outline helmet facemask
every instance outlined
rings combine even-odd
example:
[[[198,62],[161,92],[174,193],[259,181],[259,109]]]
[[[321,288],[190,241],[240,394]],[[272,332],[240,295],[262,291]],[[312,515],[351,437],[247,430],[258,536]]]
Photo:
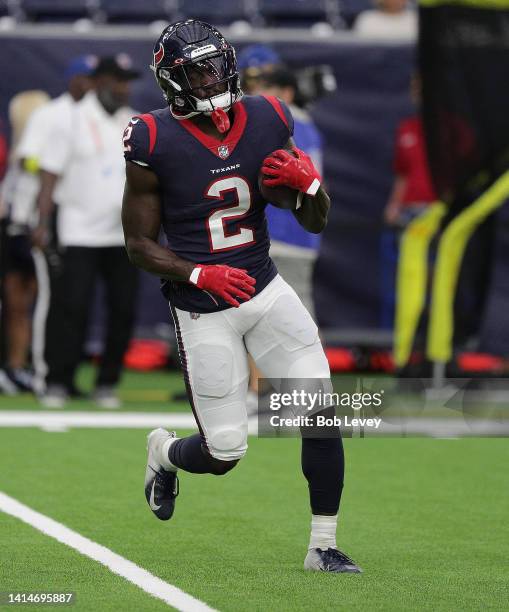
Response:
[[[235,54],[232,48],[213,54],[191,61],[184,62],[168,67],[155,67],[156,78],[163,91],[174,116],[190,116],[200,113],[210,115],[214,110],[219,109],[226,111],[238,100],[243,96],[239,84],[239,77],[236,69]]]

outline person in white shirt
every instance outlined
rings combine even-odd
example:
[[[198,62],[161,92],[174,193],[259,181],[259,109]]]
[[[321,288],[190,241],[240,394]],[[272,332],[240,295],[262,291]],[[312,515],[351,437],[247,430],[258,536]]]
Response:
[[[121,220],[121,206],[124,183],[124,169],[122,143],[123,130],[135,112],[128,105],[131,81],[139,75],[131,69],[129,57],[123,55],[101,59],[92,75],[96,85],[76,107],[71,124],[64,122],[54,128],[40,157],[41,187],[38,198],[39,223],[33,234],[34,241],[43,248],[48,244],[48,226],[54,200],[59,208],[57,227],[62,262],[60,276],[52,285],[51,301],[47,324],[45,357],[48,369],[45,392],[40,399],[47,407],[62,407],[73,390],[75,373],[81,356],[90,308],[97,279],[101,277],[105,281],[108,319],[105,345],[96,381],[95,400],[102,407],[115,408],[120,405],[115,389],[121,376],[123,356],[132,331],[138,272],[131,266],[125,251]]]
[[[10,291],[11,299],[23,300],[24,308],[18,310],[19,326],[23,318],[24,335],[9,343],[9,353],[13,355],[8,372],[11,378],[19,388],[31,389],[35,383],[29,370],[21,369],[26,365],[30,339],[30,322],[35,294],[37,290],[37,299],[34,313],[32,331],[32,362],[36,374],[43,375],[45,366],[42,353],[44,344],[44,325],[49,297],[48,266],[46,260],[41,252],[31,251],[30,233],[37,221],[35,202],[40,187],[39,168],[39,158],[51,132],[57,124],[66,122],[71,126],[73,108],[91,87],[90,74],[97,64],[97,57],[89,55],[74,57],[67,65],[64,77],[67,84],[67,90],[57,97],[38,106],[30,115],[15,147],[13,159],[9,173],[9,180],[5,191],[10,210],[10,219],[9,230],[17,243],[17,253],[30,267],[31,286],[26,285],[25,290]],[[55,253],[52,249],[52,255],[47,261],[55,263]],[[52,247],[55,243],[56,237],[52,235]]]
[[[77,57],[71,60],[66,68],[65,77],[67,84],[67,90],[57,97],[40,106],[30,115],[14,152],[16,164],[19,168],[19,175],[13,186],[10,196],[11,218],[16,224],[30,227],[34,225],[35,201],[40,187],[38,174],[40,153],[48,140],[48,135],[54,130],[55,126],[64,123],[72,127],[72,114],[75,104],[82,99],[92,85],[90,75],[97,65],[97,57],[90,55]]]
[[[377,8],[362,12],[357,18],[354,24],[354,30],[360,37],[367,38],[400,41],[415,41],[417,37],[418,22],[417,19],[417,11],[411,7],[408,0],[376,0],[376,4]]]
[[[10,393],[30,387],[31,379],[27,369],[31,334],[31,310],[33,306],[37,289],[34,266],[30,251],[30,243],[27,236],[27,217],[24,209],[19,211],[18,200],[26,200],[24,190],[20,188],[25,172],[22,163],[17,154],[18,144],[32,115],[40,108],[47,104],[50,95],[41,90],[28,90],[16,94],[9,102],[9,119],[11,130],[11,151],[9,165],[0,195],[2,211],[2,215],[5,219],[2,249],[3,253],[2,262],[3,308],[4,312],[5,366],[6,384]]]
[[[35,200],[39,189],[38,159],[53,124],[67,120],[72,107],[86,92],[90,86],[89,74],[95,66],[93,56],[81,56],[72,59],[67,66],[64,77],[67,84],[67,91],[51,101],[46,92],[36,91],[21,92],[11,102],[13,125],[9,170],[2,188],[2,198],[8,211],[8,220],[6,246],[8,268],[5,276],[6,298],[7,374],[18,390],[31,390],[34,382],[29,364],[30,341],[32,337],[32,363],[35,369],[41,365],[39,346],[42,335],[38,322],[48,296],[46,263],[42,254],[32,254],[31,249],[30,232],[36,222]],[[37,299],[32,329],[32,314],[36,292]],[[41,265],[45,273],[40,273]]]

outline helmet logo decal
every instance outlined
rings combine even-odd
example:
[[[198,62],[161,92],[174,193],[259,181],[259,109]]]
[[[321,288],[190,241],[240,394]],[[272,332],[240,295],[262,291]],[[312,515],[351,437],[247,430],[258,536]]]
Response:
[[[164,57],[164,49],[163,45],[159,42],[159,49],[155,52],[154,53],[154,65],[157,67],[161,62]]]
[[[184,62],[185,61],[184,58],[179,58],[175,59],[173,63],[176,64],[180,64]]]
[[[216,45],[212,44],[205,45],[206,46],[192,50],[190,54],[190,58],[193,59],[200,57],[209,53],[212,53],[217,51]]]

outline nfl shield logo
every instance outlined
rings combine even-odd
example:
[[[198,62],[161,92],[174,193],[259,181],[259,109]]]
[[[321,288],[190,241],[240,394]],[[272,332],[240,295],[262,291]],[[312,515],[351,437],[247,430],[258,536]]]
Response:
[[[227,145],[222,145],[218,147],[218,152],[221,159],[226,159],[229,155],[229,150]]]

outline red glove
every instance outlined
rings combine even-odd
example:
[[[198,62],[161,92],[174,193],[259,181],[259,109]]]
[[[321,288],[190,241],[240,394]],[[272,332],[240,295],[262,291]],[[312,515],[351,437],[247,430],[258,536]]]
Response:
[[[235,307],[239,307],[240,303],[234,298],[239,297],[246,301],[250,300],[255,291],[256,280],[247,274],[246,270],[236,268],[225,265],[203,265],[199,264],[193,270],[189,278],[189,282],[195,285],[199,288],[212,293],[220,297],[229,304]]]
[[[321,178],[308,155],[298,148],[294,148],[297,157],[294,157],[289,151],[281,149],[273,152],[263,161],[262,172],[265,176],[262,182],[268,187],[272,187],[282,185],[295,189],[309,195],[315,195],[320,186]]]

